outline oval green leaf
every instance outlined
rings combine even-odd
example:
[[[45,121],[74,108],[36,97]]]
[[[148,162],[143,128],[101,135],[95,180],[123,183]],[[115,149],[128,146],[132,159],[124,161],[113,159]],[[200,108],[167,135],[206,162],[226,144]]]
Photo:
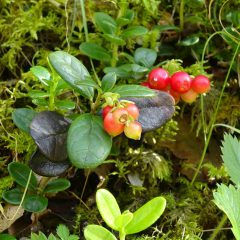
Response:
[[[126,44],[125,40],[124,40],[121,38],[115,35],[111,34],[103,34],[103,36],[104,38],[112,43],[119,44],[117,45],[122,45]]]
[[[57,178],[59,179],[55,179],[49,182],[48,183],[44,190],[45,193],[55,193],[61,191],[63,191],[70,187],[71,184],[69,180],[62,178]]]
[[[102,82],[102,90],[105,92],[110,91],[115,85],[117,78],[116,74],[113,71],[113,73],[111,72],[109,73],[108,73],[103,77]]]
[[[128,225],[133,218],[133,213],[132,213],[128,210],[127,210],[115,219],[115,223],[119,230],[120,230],[124,229],[126,225]]]
[[[95,13],[94,14],[94,21],[96,25],[102,32],[107,34],[111,34],[115,33],[117,25],[115,21],[112,17],[105,13],[101,12],[97,12]]]
[[[93,59],[95,59],[101,61],[109,61],[111,60],[111,56],[106,49],[94,43],[87,42],[83,42],[80,46],[80,49],[82,53],[83,53],[89,57]]]
[[[166,199],[162,197],[156,197],[148,202],[140,208],[135,212],[133,214],[133,218],[131,222],[125,227],[125,233],[128,234],[132,234],[137,233],[144,230],[149,227],[161,216],[165,209],[166,205]]]
[[[21,186],[24,187],[26,187],[30,172],[31,172],[31,169],[27,166],[21,163],[15,162],[11,162],[8,166],[8,170],[13,179]],[[28,187],[29,189],[34,190],[37,188],[37,180],[36,178],[32,173]]]
[[[97,166],[103,162],[106,159],[110,152],[112,144],[112,140],[110,136],[104,131],[103,126],[102,118],[91,114],[84,114],[79,117],[73,121],[68,132],[67,145],[68,154],[69,158],[73,165],[79,168],[92,168]]]
[[[115,198],[108,190],[104,189],[99,189],[96,194],[96,201],[98,208],[99,211],[103,219],[109,227],[110,227],[115,230],[119,230],[119,226],[116,224],[116,220],[121,216],[121,212],[117,202]]]
[[[35,76],[37,77],[40,82],[47,86],[49,85],[49,82],[51,78],[51,76],[48,70],[45,68],[41,66],[33,66],[35,67],[31,67],[30,70],[34,75]]]
[[[49,93],[43,91],[37,90],[32,90],[28,92],[29,97],[34,98],[44,98],[49,97]]]
[[[59,75],[64,80],[77,91],[82,95],[90,99],[92,99],[94,94],[94,90],[92,87],[88,87],[77,85],[74,83],[77,81],[84,81],[87,77],[91,77],[87,69],[86,68],[78,59],[71,55],[63,51],[57,51],[55,52],[50,53],[49,57],[49,61],[52,66],[54,69]]]
[[[140,36],[146,34],[148,31],[148,29],[142,26],[133,26],[131,27],[130,27],[124,30],[121,35],[124,38],[128,38]]]
[[[148,68],[150,68],[155,63],[157,56],[157,52],[155,50],[146,48],[139,48],[135,51],[134,56],[134,58],[135,62]]]
[[[178,45],[183,46],[191,46],[197,44],[199,41],[200,40],[198,36],[192,36],[188,37],[179,42]]]
[[[25,210],[31,212],[40,212],[44,211],[47,207],[48,203],[48,199],[45,197],[37,195],[26,195],[22,205]]]
[[[73,110],[75,107],[75,102],[74,102],[70,100],[57,100],[55,103],[56,106],[61,109]]]
[[[12,116],[13,121],[18,128],[23,131],[29,133],[30,131],[30,124],[32,120],[37,114],[38,113],[30,109],[24,108],[18,108],[13,111]]]
[[[17,205],[20,204],[23,194],[19,188],[15,188],[11,190],[9,190],[4,192],[2,196],[5,201],[11,204]]]
[[[129,97],[143,97],[141,98],[148,97],[152,97],[156,96],[156,92],[151,89],[148,88],[143,86],[137,85],[119,85],[121,86],[117,86],[112,89],[111,92],[118,93],[122,98]]]
[[[110,231],[103,227],[98,225],[88,225],[84,230],[84,236],[86,240],[117,240],[117,239]]]

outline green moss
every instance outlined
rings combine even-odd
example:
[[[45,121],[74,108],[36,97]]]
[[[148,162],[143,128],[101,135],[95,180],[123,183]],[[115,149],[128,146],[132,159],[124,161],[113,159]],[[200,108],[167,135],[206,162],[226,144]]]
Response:
[[[13,183],[13,179],[9,176],[5,177],[4,177],[0,179],[1,184],[0,185],[0,201],[2,198],[2,193],[10,188],[11,188],[11,187]]]

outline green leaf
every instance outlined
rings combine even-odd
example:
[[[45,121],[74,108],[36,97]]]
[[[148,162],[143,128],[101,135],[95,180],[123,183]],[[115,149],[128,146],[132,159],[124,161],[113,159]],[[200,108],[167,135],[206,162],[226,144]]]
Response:
[[[148,68],[149,68],[153,65],[156,60],[157,56],[157,52],[152,49],[143,48],[139,48],[135,51],[134,56],[134,58],[135,62]]]
[[[102,82],[102,90],[105,92],[110,91],[115,85],[117,78],[116,74],[114,73],[108,73],[103,77]]]
[[[125,227],[126,226],[130,223],[133,218],[133,213],[131,213],[131,212],[127,210],[115,219],[115,223],[118,228],[118,229],[122,231]]]
[[[34,98],[44,98],[49,97],[50,94],[46,92],[39,90],[32,90],[28,92],[29,97]]]
[[[116,32],[117,25],[115,21],[112,17],[105,13],[101,12],[95,12],[94,15],[94,21],[96,25],[103,33],[108,34],[112,34]]]
[[[124,98],[127,97],[152,97],[156,96],[156,92],[151,89],[148,88],[143,86],[137,85],[122,85],[114,87],[111,91],[112,92],[120,94],[120,97]]]
[[[30,109],[24,108],[18,108],[13,111],[12,116],[13,121],[18,128],[23,131],[27,133],[31,132],[29,127],[32,120],[37,114],[38,113]]]
[[[8,170],[13,179],[21,186],[24,187],[26,187],[30,172],[31,171],[29,167],[21,163],[15,162],[11,162],[8,166]],[[34,190],[37,188],[37,180],[36,178],[32,173],[28,187],[29,189]]]
[[[67,240],[79,240],[79,237],[76,235],[70,235]]]
[[[240,142],[237,138],[232,136],[229,134],[224,134],[224,141],[222,142],[223,146],[224,147],[221,147],[222,154],[222,158],[224,162],[224,166],[225,166],[227,171],[230,176],[231,180],[237,185],[240,185],[240,174],[239,176],[240,170]]]
[[[133,21],[134,17],[134,11],[129,9],[128,8],[125,12],[124,16],[123,16],[119,18],[117,18],[116,23],[117,21],[117,25],[121,27],[126,25]]]
[[[223,184],[219,185],[218,184],[218,189],[213,194],[214,198],[214,202],[228,217],[233,227],[232,230],[236,239],[240,239],[240,207],[239,203],[240,195],[240,189],[236,189],[233,185],[227,186]]]
[[[97,166],[103,162],[109,154],[111,149],[112,144],[112,140],[110,136],[104,131],[103,126],[102,118],[91,114],[84,114],[74,120],[69,129],[68,134],[67,145],[69,158],[73,165],[79,168],[92,168]]]
[[[88,225],[84,230],[84,236],[86,239],[87,240],[117,240],[117,239],[110,231],[105,228],[101,226],[95,225]]]
[[[71,110],[75,109],[75,102],[74,102],[70,100],[58,100],[55,102],[55,106],[56,106],[61,109],[64,109]]]
[[[113,34],[103,34],[103,36],[104,38],[112,43],[113,43],[117,44],[121,46],[126,44],[125,40],[124,40],[121,38]]]
[[[51,80],[51,76],[48,70],[45,68],[41,66],[33,66],[35,67],[31,67],[30,70],[34,75],[35,76],[37,77],[40,82],[47,86],[49,86],[49,81]]]
[[[6,234],[2,233],[1,235],[0,233],[0,240],[16,240],[16,238],[15,237],[8,234]]]
[[[83,81],[75,81],[75,84],[79,86],[87,86],[92,87],[98,89],[99,87],[97,83],[93,80],[90,78],[88,78]]]
[[[142,26],[133,26],[131,27],[130,27],[124,30],[121,35],[124,38],[128,38],[140,36],[146,34],[148,31],[149,30]]]
[[[31,240],[39,240],[39,236],[35,233],[31,233]]]
[[[152,225],[162,214],[164,211],[166,206],[166,202],[165,198],[161,197],[156,197],[148,202],[140,208],[135,212],[133,214],[133,218],[131,222],[125,227],[125,233],[128,234],[132,234],[137,233],[146,229]]]
[[[2,196],[5,201],[11,204],[17,205],[20,204],[23,194],[20,189],[16,188],[15,188],[11,190],[9,190],[4,192]]]
[[[106,223],[109,226],[113,229],[115,230],[119,230],[119,228],[116,224],[116,220],[121,214],[121,212],[117,202],[115,198],[108,190],[104,189],[99,189],[96,194],[96,200],[98,208],[99,211],[103,219]]]
[[[69,230],[65,225],[61,224],[57,227],[57,234],[61,239],[62,240],[68,240],[69,234],[70,234]]]
[[[38,106],[42,106],[47,107],[48,105],[48,101],[45,99],[40,98],[36,98],[32,100],[33,103]]]
[[[62,178],[57,178],[59,179],[55,179],[49,182],[48,183],[45,188],[44,191],[46,193],[55,193],[61,191],[63,191],[70,187],[71,184],[69,180]]]
[[[26,211],[33,212],[40,212],[44,211],[47,207],[48,203],[48,199],[45,197],[37,195],[26,195],[24,200],[23,203],[23,207]]]
[[[160,26],[155,26],[154,29],[156,29],[160,31],[160,32],[169,31],[169,30],[179,32],[180,30],[180,28],[176,26],[172,25],[162,25]]]
[[[50,53],[49,57],[49,61],[52,66],[54,69],[62,78],[64,80],[77,91],[82,95],[90,99],[92,99],[94,94],[94,91],[92,87],[88,87],[76,85],[75,82],[78,81],[84,81],[87,77],[91,77],[87,69],[86,68],[78,59],[71,55],[63,51],[57,51],[55,52]]]
[[[57,239],[52,233],[48,236],[48,240],[57,240]]]
[[[109,61],[111,60],[111,56],[106,49],[94,43],[87,42],[83,42],[80,46],[80,49],[82,53],[83,53],[89,57],[93,59],[95,59],[101,61]]]
[[[192,36],[188,37],[179,42],[178,45],[183,46],[191,46],[197,44],[199,41],[199,37],[197,36]]]

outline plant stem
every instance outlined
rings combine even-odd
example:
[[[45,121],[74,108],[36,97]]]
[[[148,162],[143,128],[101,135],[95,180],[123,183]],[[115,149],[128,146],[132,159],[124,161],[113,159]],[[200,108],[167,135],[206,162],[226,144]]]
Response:
[[[210,240],[214,240],[219,232],[220,232],[221,228],[223,227],[226,222],[228,218],[226,214],[224,214],[222,218],[217,227],[211,235],[209,239]]]
[[[213,115],[212,120],[210,123],[210,129],[208,133],[208,134],[204,147],[199,164],[192,180],[190,184],[192,186],[195,181],[198,174],[202,166],[206,153],[208,147],[212,134],[212,133],[216,119],[217,115],[221,102],[224,91],[227,84],[228,79],[234,62],[234,60],[237,55],[240,44],[240,43],[239,43],[235,51],[229,67],[226,77],[224,81],[222,89],[216,105],[214,114]]]
[[[117,44],[113,44],[112,57],[111,62],[111,66],[114,67],[116,66],[118,59],[118,45]]]
[[[119,232],[119,239],[121,240],[125,240],[125,238],[126,234],[122,232]]]
[[[185,3],[184,0],[181,0],[180,5],[179,14],[180,28],[182,32],[184,28],[184,7]]]

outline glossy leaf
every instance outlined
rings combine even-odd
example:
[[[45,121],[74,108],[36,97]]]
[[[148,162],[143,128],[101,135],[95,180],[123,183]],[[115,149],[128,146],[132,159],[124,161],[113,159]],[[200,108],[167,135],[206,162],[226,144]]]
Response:
[[[148,68],[152,66],[155,62],[157,57],[157,52],[152,49],[143,48],[139,48],[135,51],[134,56],[134,58],[135,62]]]
[[[28,163],[30,168],[36,173],[41,176],[52,177],[58,176],[64,173],[70,166],[69,162],[67,160],[62,162],[53,162],[48,159],[38,150],[32,155],[32,156],[29,162]]]
[[[122,231],[125,227],[125,226],[129,224],[133,218],[133,213],[131,213],[131,212],[127,210],[115,219],[115,223],[118,228],[118,229]]]
[[[11,190],[9,190],[4,192],[2,196],[5,201],[11,204],[18,205],[20,204],[23,194],[21,190],[19,188],[15,188]]]
[[[28,211],[31,212],[40,212],[44,211],[47,207],[48,203],[48,199],[45,197],[37,195],[26,195],[24,200],[23,203],[23,208]]]
[[[98,208],[99,211],[103,219],[106,223],[109,226],[113,229],[115,230],[119,230],[119,228],[117,224],[116,225],[116,220],[121,214],[121,212],[117,202],[115,198],[108,190],[104,189],[99,189],[96,194],[96,200]]]
[[[107,34],[111,34],[115,33],[117,24],[113,18],[107,14],[102,12],[95,12],[94,15],[94,21],[96,25],[102,32]]]
[[[75,107],[75,102],[74,102],[70,100],[57,100],[55,103],[56,106],[61,109],[73,110]]]
[[[124,38],[128,38],[140,36],[146,34],[148,31],[149,30],[142,26],[133,26],[131,27],[130,27],[124,30],[123,31],[121,35]]]
[[[43,91],[37,90],[32,90],[28,92],[29,97],[34,98],[44,98],[49,97],[49,93]]]
[[[110,136],[104,131],[103,127],[102,118],[91,114],[84,114],[74,120],[68,132],[67,146],[69,158],[73,165],[79,168],[92,168],[97,166],[103,162],[109,154],[111,149],[112,144],[112,140]]]
[[[147,97],[151,97],[156,96],[156,92],[151,89],[147,88],[143,86],[137,85],[120,85],[115,87],[111,90],[112,92],[120,94],[120,95],[122,98],[129,97],[140,97],[138,98]]]
[[[192,36],[188,37],[179,42],[178,45],[183,46],[191,46],[197,44],[199,41],[199,37],[197,36]]]
[[[103,36],[104,38],[112,43],[119,44],[117,45],[122,45],[126,44],[125,40],[124,40],[121,38],[113,34],[103,34]]]
[[[128,234],[132,234],[137,233],[146,229],[149,227],[161,216],[164,211],[166,206],[166,202],[165,198],[161,197],[156,197],[148,202],[140,208],[135,212],[133,214],[133,218],[130,222],[125,228],[125,233]]]
[[[48,183],[46,186],[44,190],[45,193],[55,193],[61,191],[63,191],[69,188],[71,184],[69,180],[62,178],[57,178],[59,179],[55,179],[49,182]]]
[[[103,227],[98,225],[88,225],[84,230],[84,236],[86,240],[117,240],[117,239],[110,231]]]
[[[13,121],[18,128],[23,131],[29,133],[30,131],[30,124],[32,120],[37,114],[38,113],[33,110],[25,108],[18,108],[13,111],[12,116]]]
[[[91,77],[87,69],[86,68],[78,59],[71,55],[63,51],[57,51],[49,54],[49,61],[52,66],[54,69],[61,77],[64,80],[77,91],[82,95],[90,99],[92,99],[94,94],[94,91],[92,87],[79,86],[74,83],[77,81],[84,81],[87,77]]]
[[[13,179],[21,186],[24,187],[26,187],[27,183],[30,173],[31,169],[27,166],[24,164],[16,162],[11,162],[8,166],[8,170]],[[29,189],[34,190],[37,188],[37,181],[36,177],[32,173],[28,187]]]
[[[110,91],[115,85],[117,78],[116,74],[114,73],[108,73],[103,77],[102,82],[102,90],[105,92]]]
[[[50,160],[55,162],[59,162],[63,161],[67,159],[67,150],[66,146],[67,134],[70,122],[65,118],[61,115],[56,112],[48,111],[43,111],[36,115],[32,121],[30,127],[30,133],[41,152]]]
[[[93,80],[91,78],[87,78],[87,79],[84,80],[86,81],[76,81],[75,84],[79,86],[87,86],[92,87],[97,89],[98,88],[99,88],[98,84]]]
[[[87,42],[83,42],[80,46],[80,49],[82,53],[83,53],[89,57],[93,59],[95,59],[101,61],[109,61],[111,60],[111,56],[106,49],[94,43]]]
[[[49,85],[49,81],[51,80],[51,76],[49,72],[45,67],[39,66],[33,66],[35,67],[31,67],[30,70],[34,75],[35,76],[37,77],[39,81],[43,83],[43,84],[47,86]]]

